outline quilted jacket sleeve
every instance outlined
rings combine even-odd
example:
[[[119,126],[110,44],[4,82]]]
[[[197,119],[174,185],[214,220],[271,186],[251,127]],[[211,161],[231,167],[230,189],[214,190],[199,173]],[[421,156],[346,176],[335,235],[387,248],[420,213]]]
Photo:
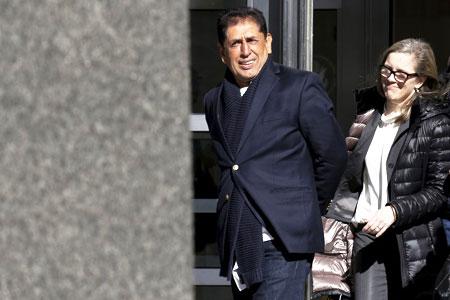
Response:
[[[410,153],[404,153],[400,159],[405,163],[410,165],[411,169],[421,167],[417,164],[427,164],[423,166],[424,174],[422,184],[422,188],[417,191],[410,194],[404,194],[391,200],[390,204],[395,208],[398,216],[397,221],[393,224],[394,227],[411,225],[411,224],[433,218],[442,213],[446,205],[447,199],[443,192],[443,184],[450,168],[450,119],[446,114],[442,114],[423,122],[420,129],[424,132],[415,141],[415,145],[406,145],[413,148]],[[412,186],[416,183],[405,180],[400,183],[394,182],[392,188],[395,190],[408,190],[408,185]],[[428,149],[424,159],[418,160],[413,160],[414,155],[414,151],[421,151],[421,149]],[[398,176],[406,178],[408,174],[404,170],[400,170]]]

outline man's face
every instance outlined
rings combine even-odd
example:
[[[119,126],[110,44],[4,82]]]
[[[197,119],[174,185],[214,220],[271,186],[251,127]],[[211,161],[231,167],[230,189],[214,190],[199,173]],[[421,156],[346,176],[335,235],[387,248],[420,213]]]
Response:
[[[220,55],[223,63],[227,65],[227,66],[234,76],[236,81],[240,87],[248,86],[251,80],[257,76],[268,58],[268,56],[271,52],[271,45],[272,39],[269,33],[266,38],[263,33],[259,31],[259,26],[251,18],[240,20],[237,24],[229,26],[226,32],[226,37],[223,45],[220,45]]]

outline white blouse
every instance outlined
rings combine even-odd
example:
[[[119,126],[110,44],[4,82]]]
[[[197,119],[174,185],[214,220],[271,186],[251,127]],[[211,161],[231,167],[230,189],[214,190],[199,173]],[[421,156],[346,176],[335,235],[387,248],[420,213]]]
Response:
[[[356,211],[352,221],[356,223],[365,223],[380,209],[388,203],[388,188],[386,162],[392,145],[399,128],[399,124],[394,121],[399,116],[400,112],[394,112],[388,115],[382,114],[380,122],[375,132],[367,153],[365,157],[365,167],[363,173],[363,188],[358,200]]]

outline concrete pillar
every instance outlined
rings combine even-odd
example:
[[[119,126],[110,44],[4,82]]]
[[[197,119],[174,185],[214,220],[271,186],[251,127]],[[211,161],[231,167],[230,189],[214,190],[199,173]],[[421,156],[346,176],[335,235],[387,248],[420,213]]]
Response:
[[[191,227],[191,151],[188,121],[190,102],[188,47],[189,43],[188,1],[125,0],[117,1],[84,0],[76,1],[52,0],[26,1],[0,0],[0,299],[192,299],[191,269],[192,258]]]

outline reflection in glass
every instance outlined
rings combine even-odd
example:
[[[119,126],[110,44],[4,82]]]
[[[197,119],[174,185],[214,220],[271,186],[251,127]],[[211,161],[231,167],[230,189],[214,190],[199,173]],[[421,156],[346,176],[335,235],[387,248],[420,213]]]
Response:
[[[191,49],[191,68],[192,102],[192,113],[203,113],[203,96],[208,90],[214,87],[223,79],[225,68],[220,59],[217,46],[216,19],[223,10],[196,10],[190,9]]]
[[[217,163],[216,157],[213,151],[213,146],[208,132],[193,132],[194,178],[194,199],[207,199],[215,203],[217,198],[217,189],[219,174],[219,169]],[[195,213],[194,218],[195,248],[195,267],[207,268],[210,267],[219,267],[219,262],[215,235],[216,235],[216,213]]]
[[[216,213],[195,213],[194,216],[195,249],[195,262],[194,264],[196,268],[219,268],[220,266],[217,248],[216,239]]]
[[[194,180],[193,184],[194,188],[194,199],[217,199],[217,189],[219,177],[219,170],[211,139],[208,132],[193,132],[193,148]]]
[[[219,300],[231,300],[233,299],[231,289],[229,286],[196,286],[195,289],[196,296],[196,300],[212,300],[210,299]]]
[[[333,9],[316,9],[314,12],[314,42],[313,57],[313,71],[319,74],[321,78],[328,95],[332,100],[334,105],[336,106],[337,92],[337,18],[337,10]]]
[[[450,1],[446,0],[409,0],[407,1],[392,1],[392,37],[391,41],[394,42],[407,38],[414,37],[419,37],[430,43],[433,49],[438,67],[441,72],[445,70],[447,66],[447,61],[450,54],[450,41],[448,33],[450,26]]]

